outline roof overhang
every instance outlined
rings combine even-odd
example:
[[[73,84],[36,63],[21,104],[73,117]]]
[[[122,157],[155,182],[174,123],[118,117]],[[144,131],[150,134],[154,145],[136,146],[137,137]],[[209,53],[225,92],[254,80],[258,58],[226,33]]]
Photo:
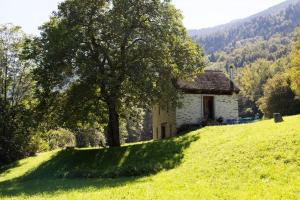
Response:
[[[230,95],[237,94],[240,92],[238,91],[229,91],[213,90],[206,90],[190,89],[181,89],[182,92],[186,94],[201,94],[216,95]]]

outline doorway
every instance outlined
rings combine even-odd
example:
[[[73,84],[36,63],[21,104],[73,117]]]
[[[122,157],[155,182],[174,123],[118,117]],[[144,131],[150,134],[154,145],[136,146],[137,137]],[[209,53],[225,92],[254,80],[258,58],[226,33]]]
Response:
[[[165,139],[166,137],[166,126],[167,125],[163,124],[161,126],[161,139]]]
[[[203,110],[204,120],[208,121],[212,121],[215,120],[214,111],[214,97],[212,96],[204,96],[203,99]]]

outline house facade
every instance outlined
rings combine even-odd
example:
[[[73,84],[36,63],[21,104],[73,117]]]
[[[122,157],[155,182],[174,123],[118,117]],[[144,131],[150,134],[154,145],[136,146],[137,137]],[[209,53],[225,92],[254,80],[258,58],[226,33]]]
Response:
[[[178,80],[178,89],[180,89],[183,94],[180,100],[180,106],[175,109],[163,108],[158,105],[153,107],[152,116],[153,140],[162,139],[177,135],[177,130],[186,125],[200,125],[204,122],[212,122],[218,119],[221,119],[225,122],[229,120],[235,120],[239,118],[238,105],[238,96],[239,90],[228,76],[221,71],[214,71],[210,70],[205,72],[192,81],[188,81]]]

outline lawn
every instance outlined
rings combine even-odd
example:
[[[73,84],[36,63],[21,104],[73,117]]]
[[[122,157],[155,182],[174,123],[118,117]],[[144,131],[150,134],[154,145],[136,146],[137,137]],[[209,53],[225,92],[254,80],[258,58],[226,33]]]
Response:
[[[0,199],[120,199],[231,199],[300,199],[300,116],[285,117],[285,122],[277,124],[270,120],[244,125],[209,127],[167,140],[156,142],[140,143],[112,149],[87,149],[68,151],[58,151],[43,153],[38,156],[25,159],[11,165],[0,168]]]

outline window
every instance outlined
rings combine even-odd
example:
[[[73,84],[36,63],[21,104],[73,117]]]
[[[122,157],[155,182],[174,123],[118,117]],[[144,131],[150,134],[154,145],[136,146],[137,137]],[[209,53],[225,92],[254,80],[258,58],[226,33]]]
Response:
[[[172,135],[172,125],[170,123],[170,135]]]

